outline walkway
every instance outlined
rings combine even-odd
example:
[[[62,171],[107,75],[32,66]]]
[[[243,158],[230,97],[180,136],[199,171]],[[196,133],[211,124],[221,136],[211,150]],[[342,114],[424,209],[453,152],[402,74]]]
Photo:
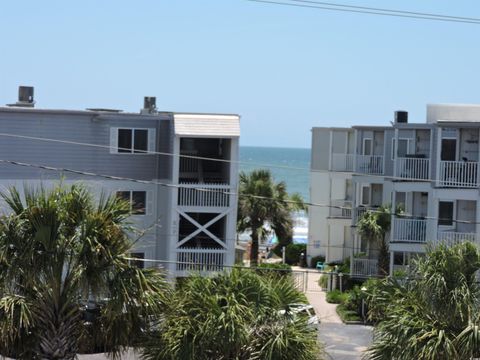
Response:
[[[337,305],[327,303],[325,298],[326,293],[322,291],[307,291],[306,295],[309,301],[315,309],[316,313],[320,320],[319,336],[325,347],[326,356],[327,360],[357,360],[361,359],[363,353],[370,344],[372,339],[372,327],[360,325],[345,325],[338,316],[335,309]],[[318,277],[310,276],[308,281],[318,281]],[[310,289],[315,289],[311,285]]]

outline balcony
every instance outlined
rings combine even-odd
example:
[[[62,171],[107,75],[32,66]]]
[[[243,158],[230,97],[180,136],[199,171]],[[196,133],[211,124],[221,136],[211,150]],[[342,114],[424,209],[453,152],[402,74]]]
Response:
[[[382,175],[384,171],[383,167],[384,157],[380,155],[356,155],[356,164],[355,171],[360,173],[369,174]]]
[[[453,232],[442,231],[442,232],[439,231],[437,235],[437,244],[444,244],[448,246],[452,246],[461,243],[466,242],[470,242],[474,243],[479,244],[479,236],[475,233]]]
[[[355,155],[353,154],[334,153],[332,154],[331,165],[331,170],[334,171],[346,171],[350,172],[354,170],[354,165]]]
[[[226,253],[226,249],[212,248],[176,248],[177,255],[176,258],[176,270],[177,276],[187,276],[192,273],[218,272],[224,270],[224,265]]]
[[[429,180],[429,159],[413,157],[407,157],[403,158],[395,158],[395,176],[402,179],[409,180]]]
[[[217,184],[205,184],[182,182],[178,191],[178,206],[205,207],[229,207],[230,203],[230,189],[228,184],[221,183]]]
[[[378,276],[378,260],[374,259],[370,259],[354,258],[354,256],[351,260],[351,275],[359,277]]]
[[[440,161],[439,178],[437,182],[437,186],[444,187],[455,187],[474,188],[478,187],[478,175],[478,162],[474,161]]]
[[[426,243],[426,234],[427,220],[422,219],[398,218],[394,218],[392,242]]]
[[[331,200],[331,204],[329,216],[333,218],[351,219],[352,217],[352,201],[344,200]]]

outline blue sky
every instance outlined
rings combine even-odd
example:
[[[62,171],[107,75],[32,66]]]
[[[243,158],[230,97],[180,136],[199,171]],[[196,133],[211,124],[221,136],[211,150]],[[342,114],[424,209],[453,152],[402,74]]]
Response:
[[[99,0],[67,1],[3,1],[0,14],[0,104],[16,101],[17,85],[34,85],[37,107],[80,109],[90,107],[109,107],[138,112],[145,96],[157,96],[157,107],[169,111],[218,112],[239,113],[242,117],[242,145],[293,147],[309,147],[311,126],[350,126],[356,124],[389,124],[395,109],[409,110],[411,121],[424,122],[426,103],[480,103],[480,25],[458,24],[343,13],[260,4],[241,0],[174,0],[148,1]],[[360,0],[356,1],[338,0],[342,3],[464,16],[480,17],[480,3],[476,0],[396,0],[386,1]]]

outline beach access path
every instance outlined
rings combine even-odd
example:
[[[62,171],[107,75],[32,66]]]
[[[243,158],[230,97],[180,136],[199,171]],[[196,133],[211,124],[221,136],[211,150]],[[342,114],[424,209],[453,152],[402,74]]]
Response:
[[[373,329],[371,326],[357,325],[347,325],[342,322],[336,311],[336,305],[327,303],[326,298],[326,292],[317,290],[313,291],[308,291],[308,289],[316,289],[313,282],[317,282],[321,274],[317,274],[310,272],[308,277],[308,281],[313,283],[308,285],[306,295],[310,303],[314,308],[317,315],[320,321],[319,332],[319,339],[323,342],[326,355],[326,360],[358,360],[362,358],[363,353],[371,343]]]

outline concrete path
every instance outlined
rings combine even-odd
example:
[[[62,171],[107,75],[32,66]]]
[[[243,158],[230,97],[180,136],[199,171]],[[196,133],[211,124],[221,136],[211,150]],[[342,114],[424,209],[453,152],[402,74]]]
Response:
[[[320,320],[319,336],[325,347],[326,356],[327,360],[357,360],[361,359],[363,353],[370,344],[372,340],[372,327],[360,325],[344,325],[336,312],[336,305],[327,303],[325,298],[326,293],[322,291],[307,291],[306,295],[309,301],[315,309],[316,313]],[[308,282],[317,280],[310,273]]]

